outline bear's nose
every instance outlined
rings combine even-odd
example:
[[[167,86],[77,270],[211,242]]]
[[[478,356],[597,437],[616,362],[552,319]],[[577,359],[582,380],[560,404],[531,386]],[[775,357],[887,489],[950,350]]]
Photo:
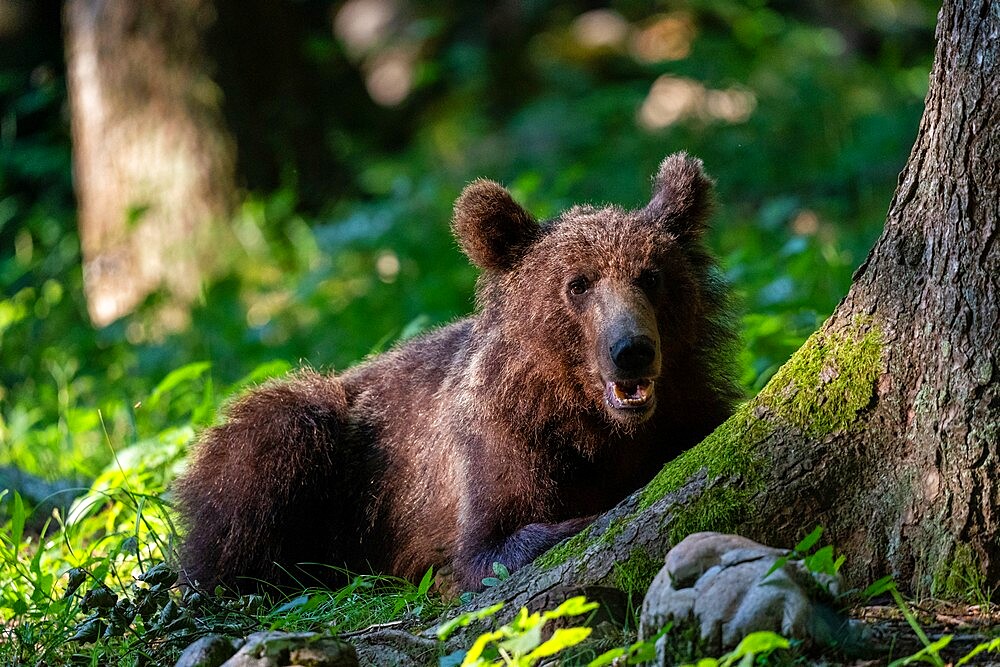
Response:
[[[631,375],[630,379],[635,379],[647,372],[655,357],[655,345],[650,337],[643,335],[637,335],[619,338],[610,348],[610,353],[612,360],[618,369],[627,374]]]

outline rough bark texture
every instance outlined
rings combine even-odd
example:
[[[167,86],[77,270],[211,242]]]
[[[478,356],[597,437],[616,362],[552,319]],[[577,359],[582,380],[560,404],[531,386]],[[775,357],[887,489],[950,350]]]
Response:
[[[983,0],[946,2],[939,18],[938,47],[920,133],[889,210],[885,230],[840,307],[758,395],[701,444],[669,464],[656,479],[580,534],[474,600],[476,609],[506,599],[508,611],[547,604],[555,587],[605,585],[641,594],[663,562],[665,551],[688,533],[703,530],[735,532],[774,546],[791,546],[817,524],[827,527],[826,537],[847,555],[847,585],[864,585],[888,573],[914,595],[960,596],[969,581],[985,575],[987,591],[997,583],[1000,567],[997,424],[1000,419],[1000,379],[996,356],[1000,347],[1000,251],[997,243],[1000,197],[1000,4]]]
[[[65,5],[66,51],[74,149],[74,175],[79,204],[79,223],[84,263],[84,280],[91,319],[101,326],[132,310],[147,295],[163,286],[181,302],[196,296],[205,267],[211,266],[210,229],[229,211],[234,191],[233,149],[222,124],[218,90],[209,78],[200,39],[213,17],[211,3],[206,0],[163,2],[156,0],[71,0]]]
[[[1000,418],[1000,380],[996,358],[1000,347],[1000,214],[1000,4],[984,1],[946,2],[939,18],[936,57],[918,137],[889,209],[885,230],[865,265],[857,273],[851,290],[824,330],[838,333],[859,327],[881,339],[880,372],[870,404],[849,427],[826,438],[800,440],[793,431],[777,429],[768,446],[768,458],[780,460],[784,451],[795,454],[786,464],[789,485],[768,504],[769,514],[783,516],[777,529],[754,526],[765,536],[792,538],[806,516],[829,527],[831,539],[849,554],[854,584],[889,572],[914,593],[953,596],[978,572],[995,585],[1000,573],[997,425]],[[777,514],[783,501],[797,509]],[[796,499],[811,498],[810,508]]]

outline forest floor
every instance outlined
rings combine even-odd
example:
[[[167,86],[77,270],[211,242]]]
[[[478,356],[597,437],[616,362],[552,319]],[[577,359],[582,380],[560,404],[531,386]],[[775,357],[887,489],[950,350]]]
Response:
[[[968,605],[939,601],[909,602],[909,609],[932,645],[949,635],[952,639],[939,650],[940,663],[929,656],[913,661],[935,664],[953,664],[1000,665],[1000,645],[993,645],[993,651],[982,650],[966,662],[960,660],[978,647],[993,642],[1000,644],[1000,605]],[[867,623],[872,631],[872,636],[876,643],[890,649],[890,654],[894,659],[905,656],[914,656],[925,649],[921,639],[912,628],[899,607],[893,603],[857,606],[849,611],[850,617]],[[875,660],[860,660],[852,664],[856,666],[885,664],[886,660],[882,658]]]

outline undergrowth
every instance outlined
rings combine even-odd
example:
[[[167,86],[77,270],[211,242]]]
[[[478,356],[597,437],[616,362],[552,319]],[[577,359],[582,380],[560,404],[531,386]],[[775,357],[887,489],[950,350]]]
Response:
[[[240,637],[262,630],[344,633],[406,617],[424,620],[437,617],[449,604],[432,592],[433,574],[430,570],[418,584],[383,575],[352,575],[346,585],[336,590],[311,588],[288,595],[278,591],[262,595],[231,596],[220,590],[211,594],[179,587],[177,572],[165,559],[172,545],[161,541],[143,542],[156,534],[148,531],[164,516],[166,508],[121,491],[132,502],[110,501],[130,508],[134,520],[132,530],[119,530],[91,542],[86,553],[70,545],[72,526],[47,524],[37,537],[19,541],[27,515],[19,496],[12,496],[11,538],[0,537],[0,556],[6,583],[0,608],[4,623],[0,635],[0,665],[89,663],[125,665],[167,664],[175,660],[184,648],[199,637],[210,634]]]
[[[428,619],[440,613],[447,604],[431,592],[432,572],[417,584],[382,575],[346,575],[347,584],[338,590],[308,588],[289,594],[277,590],[262,596],[223,596],[180,589],[174,565],[177,534],[170,503],[169,483],[180,472],[197,427],[208,422],[227,397],[286,369],[284,365],[266,364],[218,393],[213,388],[207,363],[186,364],[167,375],[135,409],[151,409],[175,401],[186,406],[186,415],[177,423],[168,424],[153,436],[118,447],[105,431],[105,440],[113,462],[70,504],[58,503],[49,516],[39,517],[18,493],[0,490],[0,504],[5,518],[0,537],[0,665],[85,663],[127,665],[169,663],[188,643],[208,632],[240,637],[259,629],[346,632],[408,616]]]
[[[825,664],[856,662],[859,658],[878,659],[893,667],[922,663],[943,667],[947,664],[963,665],[982,660],[985,653],[1000,653],[1000,638],[986,640],[959,655],[946,659],[942,654],[955,637],[947,633],[932,641],[908,602],[900,593],[892,577],[884,577],[863,590],[842,590],[832,585],[846,559],[830,545],[818,546],[824,529],[817,527],[783,557],[779,557],[760,585],[767,585],[767,576],[794,560],[814,575],[816,590],[809,596],[832,604],[841,611],[888,595],[923,648],[909,655],[893,657],[891,647],[877,645],[856,626],[846,625],[825,640],[829,645],[807,645],[803,640],[786,638],[772,631],[750,632],[733,650],[716,656],[700,634],[700,627],[691,619],[672,619],[663,628],[646,630],[656,634],[631,642],[623,638],[610,650],[600,650],[601,643],[594,641],[595,627],[608,631],[603,625],[593,623],[598,605],[581,597],[571,599],[556,609],[532,613],[523,608],[512,620],[481,633],[464,648],[441,657],[439,667],[532,667],[547,658],[557,657],[558,664],[590,667],[638,665],[652,660],[689,667],[723,667],[761,665],[794,665],[813,664],[819,659]],[[502,603],[462,614],[441,625],[436,632],[443,641],[460,628],[491,618],[504,607]],[[634,610],[624,633],[634,639],[639,625],[638,610]],[[562,620],[551,633],[542,632],[547,623]]]

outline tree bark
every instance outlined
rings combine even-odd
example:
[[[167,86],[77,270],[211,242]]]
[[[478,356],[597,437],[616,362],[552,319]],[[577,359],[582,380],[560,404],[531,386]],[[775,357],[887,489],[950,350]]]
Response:
[[[826,536],[848,559],[843,571],[850,586],[863,586],[888,573],[911,594],[960,598],[977,579],[991,590],[1000,576],[1000,499],[997,440],[1000,417],[1000,373],[996,372],[1000,337],[1000,249],[997,244],[1000,195],[1000,4],[987,0],[947,0],[939,17],[935,61],[919,134],[888,212],[885,230],[837,310],[775,376],[766,388],[702,443],[672,462],[650,483],[576,537],[548,552],[502,585],[478,596],[471,605],[477,609],[505,599],[510,614],[523,605],[536,608],[554,590],[603,584],[642,595],[671,545],[694,531],[736,532],[767,544],[790,547],[818,524],[827,528]]]
[[[84,282],[90,316],[95,324],[104,325],[129,312],[149,294],[163,287],[179,302],[188,302],[197,294],[206,268],[212,266],[212,238],[231,207],[234,191],[234,152],[219,111],[219,90],[211,83],[200,40],[214,16],[210,0],[163,2],[156,0],[69,0],[65,8],[66,48],[74,156],[74,174],[79,206],[79,224],[84,265]]]

